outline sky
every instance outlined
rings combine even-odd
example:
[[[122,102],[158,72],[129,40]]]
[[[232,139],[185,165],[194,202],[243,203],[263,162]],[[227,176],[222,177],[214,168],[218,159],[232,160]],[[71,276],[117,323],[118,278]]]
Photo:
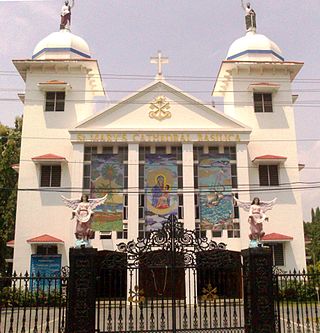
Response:
[[[72,13],[72,32],[84,38],[89,44],[92,57],[98,59],[108,98],[113,101],[118,100],[152,81],[156,72],[155,66],[150,64],[150,57],[156,55],[158,50],[169,57],[169,64],[163,70],[166,80],[207,103],[212,101],[211,93],[220,65],[233,41],[245,34],[244,16],[240,0],[76,0]],[[250,2],[257,14],[258,33],[264,34],[275,42],[281,49],[286,60],[303,61],[305,64],[294,85],[294,93],[300,94],[295,110],[298,150],[300,163],[307,165],[301,172],[301,181],[314,183],[306,186],[315,188],[301,190],[304,210],[304,220],[309,221],[311,208],[320,206],[320,136],[319,132],[320,118],[320,84],[319,56],[320,50],[320,22],[319,18],[320,0],[299,1],[295,0],[254,0]],[[16,94],[24,91],[24,83],[17,73],[12,63],[12,59],[30,59],[34,48],[39,41],[59,28],[62,0],[12,1],[0,0],[1,23],[0,36],[0,123],[13,126],[15,116],[22,114],[23,107]],[[108,105],[108,100],[96,103],[96,110],[100,111]],[[220,100],[215,100],[218,109],[223,110]]]

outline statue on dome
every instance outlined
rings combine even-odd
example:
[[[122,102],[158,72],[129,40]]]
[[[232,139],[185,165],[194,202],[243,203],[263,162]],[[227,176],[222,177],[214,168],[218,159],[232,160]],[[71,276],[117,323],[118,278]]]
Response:
[[[76,199],[74,200],[65,198],[64,196],[61,196],[63,201],[66,206],[72,209],[72,215],[71,220],[76,219],[76,230],[75,234],[76,240],[75,247],[78,248],[87,247],[91,247],[90,240],[94,238],[95,233],[91,228],[93,216],[94,214],[93,209],[103,204],[107,198],[108,194],[101,198],[93,199],[89,199],[88,194],[83,194],[80,199]]]
[[[244,2],[244,0],[241,0],[242,8],[244,9],[245,13],[245,17],[246,27],[247,31],[256,31],[256,14],[254,10],[251,6],[250,2],[247,3],[245,7]]]
[[[250,243],[249,247],[256,247],[261,246],[261,240],[265,234],[263,230],[263,223],[268,222],[268,218],[265,213],[267,211],[272,209],[276,202],[277,198],[276,198],[271,201],[267,201],[263,202],[257,197],[254,198],[252,202],[248,201],[242,201],[234,197],[235,203],[236,201],[237,206],[242,208],[249,213],[248,222],[250,225],[250,233],[249,235]]]
[[[74,6],[74,0],[66,0],[61,10],[61,18],[60,29],[70,29],[71,19],[71,10]]]

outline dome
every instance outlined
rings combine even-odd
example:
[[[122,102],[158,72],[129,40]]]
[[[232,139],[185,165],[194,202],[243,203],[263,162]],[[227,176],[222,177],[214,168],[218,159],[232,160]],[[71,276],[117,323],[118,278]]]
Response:
[[[58,32],[52,33],[39,42],[35,48],[33,52],[32,59],[37,60],[60,59],[86,59],[91,58],[90,54],[90,50],[88,45],[85,40],[80,37],[73,34],[67,29],[63,29]]]
[[[227,60],[253,61],[284,61],[280,48],[271,40],[267,37],[261,34],[256,34],[255,31],[249,31],[245,36],[240,38],[233,42],[229,49],[227,56]]]

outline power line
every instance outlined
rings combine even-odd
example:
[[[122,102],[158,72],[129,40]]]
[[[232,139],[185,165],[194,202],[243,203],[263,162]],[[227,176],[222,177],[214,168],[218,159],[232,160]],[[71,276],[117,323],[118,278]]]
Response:
[[[68,74],[68,77],[78,77],[76,78],[85,77],[99,77],[105,78],[128,79],[132,79],[155,80],[155,74],[132,74],[110,73],[100,73],[98,74],[92,74],[86,75],[78,74]],[[194,79],[198,80],[202,80],[211,82],[214,78],[216,80],[220,78],[217,76],[207,76],[185,75],[165,75],[165,80]],[[315,77],[309,78],[304,77],[302,78],[296,78],[293,82],[308,83],[320,83],[320,78]],[[16,71],[0,71],[0,75],[7,76],[15,76],[20,77],[20,74]],[[267,77],[274,82],[286,82],[289,80],[284,78],[283,79],[272,76],[264,76],[264,81]],[[244,75],[240,77],[233,78],[233,80],[238,81],[252,81],[252,76],[246,76]],[[38,74],[32,73],[34,77],[42,77],[46,74],[36,73]],[[21,71],[22,74],[27,74],[29,71]],[[58,76],[65,73],[53,73]]]
[[[109,191],[111,190],[107,188],[103,189],[103,188],[98,191],[93,191],[89,189],[81,188],[52,188],[8,188],[2,187],[0,190],[5,191],[31,192],[36,192],[59,193],[80,193],[84,192],[101,193],[118,194],[131,195],[129,194],[151,195],[151,192],[146,192],[145,189],[137,190],[129,190],[125,188],[118,188],[120,189]],[[261,193],[272,192],[270,193],[286,192],[303,191],[316,189],[320,189],[320,185],[315,186],[304,186],[294,187],[264,188],[266,187],[259,188],[245,189],[233,188],[232,191],[234,193]],[[198,194],[216,193],[216,190],[198,190],[196,189],[192,190],[188,190],[180,189],[182,190],[170,191],[170,194]]]
[[[113,104],[108,107],[113,107],[119,105],[143,105],[150,104],[151,100],[141,101],[119,100],[108,100],[78,99],[66,99],[65,102],[69,103],[102,104]],[[307,100],[301,101],[292,104],[293,109],[298,108],[311,108],[320,107],[320,100]],[[212,101],[200,101],[188,102],[169,100],[169,102],[173,105],[195,106],[199,105],[208,106],[212,107]],[[247,102],[237,102],[233,103],[229,102],[214,102],[215,106],[232,106],[253,107],[253,103]],[[273,102],[272,105],[274,107],[280,107],[291,106],[287,101]],[[45,99],[26,99],[24,103],[26,106],[29,103],[43,103]],[[2,97],[0,100],[2,102],[21,102],[20,98],[6,98]],[[44,111],[47,112],[55,112],[53,111]]]

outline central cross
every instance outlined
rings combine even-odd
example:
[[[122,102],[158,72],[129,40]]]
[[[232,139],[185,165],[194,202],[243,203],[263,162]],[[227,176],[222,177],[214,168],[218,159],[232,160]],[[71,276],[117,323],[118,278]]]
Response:
[[[158,68],[157,78],[162,78],[162,65],[164,64],[168,64],[169,62],[169,61],[168,57],[163,56],[161,52],[162,51],[158,51],[158,55],[156,57],[152,57],[150,58],[150,62],[153,64],[157,64]]]

